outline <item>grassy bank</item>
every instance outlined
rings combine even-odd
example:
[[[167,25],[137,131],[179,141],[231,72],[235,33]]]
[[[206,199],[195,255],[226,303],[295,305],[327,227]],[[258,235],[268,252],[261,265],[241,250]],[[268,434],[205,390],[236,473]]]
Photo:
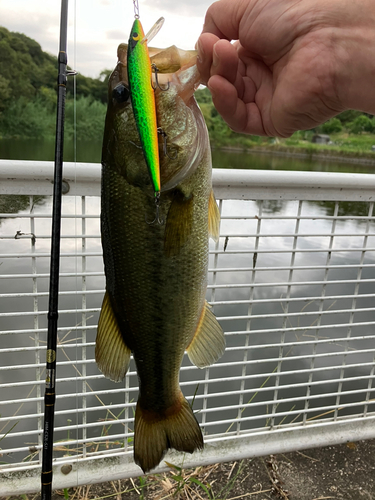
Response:
[[[329,145],[315,144],[305,139],[298,137],[302,132],[296,132],[297,138],[293,137],[289,139],[259,138],[259,141],[254,141],[247,139],[243,140],[222,142],[218,144],[213,141],[211,143],[213,148],[228,150],[239,150],[249,152],[260,152],[274,154],[281,154],[291,156],[297,156],[303,158],[334,160],[338,159],[349,162],[358,161],[369,164],[375,164],[375,152],[370,148],[375,143],[375,134],[368,134],[359,138],[350,136],[349,134],[337,134],[336,137],[330,136],[333,144]]]
[[[362,158],[375,161],[375,152],[372,151],[372,147],[375,143],[375,118],[356,111],[347,111],[312,130],[295,132],[292,137],[284,139],[254,136],[235,133],[225,123],[214,107],[209,91],[205,89],[196,91],[196,98],[202,110],[208,129],[212,146],[218,149],[223,148],[228,149],[253,150],[286,153],[286,154],[321,155],[327,157],[333,157]],[[313,136],[318,133],[329,134],[331,141],[330,145],[316,144],[312,143]]]
[[[250,147],[264,148],[273,151],[278,151],[292,153],[299,153],[329,157],[336,157],[338,156],[350,158],[363,158],[375,161],[375,153],[372,148],[375,143],[375,133],[365,132],[358,134],[351,134],[345,131],[330,134],[331,144],[327,145],[311,143],[314,132],[310,131],[301,131],[295,133],[291,138],[285,139],[265,139]]]

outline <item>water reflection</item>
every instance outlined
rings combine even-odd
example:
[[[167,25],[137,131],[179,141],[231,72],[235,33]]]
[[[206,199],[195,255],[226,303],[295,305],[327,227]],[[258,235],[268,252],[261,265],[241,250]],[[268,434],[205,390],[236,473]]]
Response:
[[[324,159],[300,158],[254,152],[246,153],[239,151],[228,151],[212,150],[212,163],[214,168],[238,169],[314,171],[360,173],[374,173],[374,165],[364,165],[356,162],[334,161],[324,161]],[[54,157],[55,146],[54,141],[37,141],[29,139],[0,139],[0,159],[53,161]],[[73,140],[65,140],[64,147],[64,161],[70,161],[89,162],[100,163],[102,143],[97,141],[79,141],[75,144]]]
[[[311,158],[300,158],[283,156],[279,156],[271,154],[251,152],[247,153],[241,152],[214,150],[212,152],[212,163],[214,168],[241,169],[272,170],[305,171],[330,172],[363,173],[374,173],[375,166],[362,164],[353,162],[316,160]]]
[[[30,196],[24,195],[0,195],[0,214],[16,214],[22,211],[29,210],[29,209],[33,210],[34,208],[45,204],[45,196],[33,196],[33,204],[30,208]],[[5,217],[0,217],[0,225],[3,218]]]
[[[0,158],[4,159],[21,160],[50,161],[54,161],[55,149],[55,142],[51,140],[16,139],[0,139]],[[101,152],[102,146],[101,141],[77,141],[77,144],[72,140],[65,139],[64,144],[64,161],[71,162],[71,161],[100,163],[101,159]]]
[[[369,207],[368,203],[364,202],[353,202],[348,201],[344,202],[340,202],[338,216],[346,216],[350,215],[355,216],[368,216],[369,211]],[[329,202],[317,201],[313,202],[320,206],[324,209],[327,216],[334,216],[335,202]]]

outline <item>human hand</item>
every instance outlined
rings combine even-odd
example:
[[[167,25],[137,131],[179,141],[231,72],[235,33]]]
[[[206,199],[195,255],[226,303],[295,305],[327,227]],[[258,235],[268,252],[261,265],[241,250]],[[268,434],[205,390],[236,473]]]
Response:
[[[251,134],[286,137],[298,130],[313,128],[346,109],[358,109],[369,112],[375,112],[375,95],[373,85],[375,38],[375,3],[371,0],[362,0],[355,2],[348,0],[228,0],[221,0],[211,5],[207,12],[203,31],[197,43],[198,53],[198,68],[213,97],[213,103],[226,122],[234,131]]]

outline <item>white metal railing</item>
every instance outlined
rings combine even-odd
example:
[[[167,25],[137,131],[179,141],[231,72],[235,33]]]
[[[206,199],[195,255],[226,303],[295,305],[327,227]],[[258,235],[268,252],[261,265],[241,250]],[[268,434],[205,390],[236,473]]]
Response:
[[[210,249],[208,298],[226,333],[227,349],[222,359],[209,369],[198,370],[185,359],[180,376],[183,393],[192,402],[205,435],[205,449],[190,456],[170,452],[168,461],[185,467],[375,437],[375,308],[375,242],[373,202],[375,194],[375,175],[244,170],[215,170],[212,178],[222,217],[220,241]],[[93,361],[96,328],[104,287],[99,228],[100,164],[64,164],[65,194],[63,200],[60,303],[55,434],[54,489],[140,475],[140,470],[132,461],[133,411],[137,397],[137,380],[134,365],[121,385],[105,380]],[[0,423],[0,495],[38,491],[40,482],[44,374],[53,165],[49,162],[25,162],[1,160],[0,165]]]

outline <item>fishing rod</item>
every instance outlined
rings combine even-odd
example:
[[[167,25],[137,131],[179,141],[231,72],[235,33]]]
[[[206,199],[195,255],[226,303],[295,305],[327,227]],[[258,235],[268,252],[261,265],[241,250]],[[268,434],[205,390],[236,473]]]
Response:
[[[46,367],[44,427],[42,453],[41,494],[41,500],[50,500],[52,495],[52,476],[54,419],[55,407],[56,356],[57,336],[60,257],[61,212],[62,196],[62,178],[65,104],[67,76],[76,74],[76,71],[67,71],[67,36],[68,0],[61,0],[60,41],[58,59],[58,76],[57,80],[58,86],[55,150],[54,177],[52,223],[49,298]]]

